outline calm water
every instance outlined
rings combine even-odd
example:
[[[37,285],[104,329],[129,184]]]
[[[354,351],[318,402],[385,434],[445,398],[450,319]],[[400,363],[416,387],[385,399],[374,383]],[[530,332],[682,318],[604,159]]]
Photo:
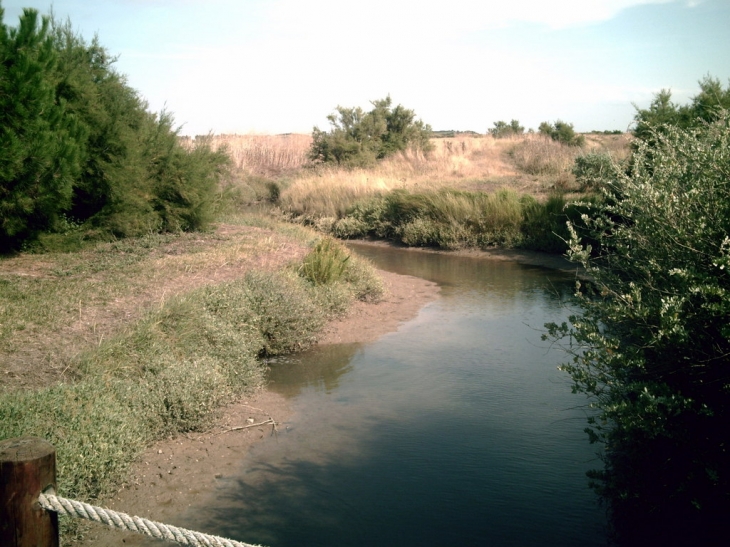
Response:
[[[240,476],[222,481],[215,507],[197,511],[192,524],[207,531],[273,547],[350,546],[604,546],[604,516],[588,486],[584,471],[601,465],[582,431],[585,425],[584,398],[571,394],[567,376],[555,368],[567,356],[539,341],[544,322],[564,320],[568,313],[563,302],[572,289],[571,276],[512,263],[358,246],[358,252],[371,258],[380,268],[434,280],[442,286],[442,297],[424,307],[416,318],[375,342],[367,345],[336,345],[270,364],[270,388],[290,398],[294,413],[286,431],[256,447],[241,464]]]

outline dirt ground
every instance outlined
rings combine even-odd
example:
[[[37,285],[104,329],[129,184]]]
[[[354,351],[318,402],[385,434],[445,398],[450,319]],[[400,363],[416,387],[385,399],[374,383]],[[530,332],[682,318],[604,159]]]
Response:
[[[226,476],[238,472],[241,460],[253,444],[269,436],[277,434],[284,427],[290,412],[285,398],[264,389],[254,395],[224,409],[211,430],[200,434],[190,434],[159,442],[150,447],[134,467],[130,479],[113,499],[108,500],[102,505],[122,512],[166,523],[180,525],[177,518],[186,508],[214,494],[217,481]],[[426,303],[439,297],[439,288],[436,284],[422,279],[385,272],[380,272],[387,289],[386,297],[378,303],[356,303],[346,317],[329,324],[318,344],[368,342],[396,329],[401,323],[414,317]],[[149,539],[136,534],[107,529],[101,525],[94,525],[80,545],[86,546],[113,547],[136,545],[149,545]]]

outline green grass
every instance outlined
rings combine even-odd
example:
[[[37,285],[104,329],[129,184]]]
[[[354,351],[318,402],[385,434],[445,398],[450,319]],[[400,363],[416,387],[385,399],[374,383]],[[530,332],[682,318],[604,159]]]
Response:
[[[554,194],[543,201],[505,189],[494,193],[448,190],[414,193],[399,189],[384,196],[358,202],[352,206],[344,217],[324,227],[333,235],[342,238],[372,237],[388,239],[410,246],[426,246],[447,249],[455,249],[468,247],[485,248],[496,246],[520,248],[557,253],[565,252],[567,235],[566,221],[578,215],[583,209],[571,203],[561,194]]]
[[[41,436],[57,448],[59,493],[89,502],[108,496],[124,480],[131,464],[153,440],[208,427],[218,408],[262,384],[264,375],[259,357],[302,350],[313,344],[326,320],[344,312],[354,299],[378,299],[383,289],[372,267],[363,260],[347,259],[339,276],[324,280],[309,267],[314,279],[300,275],[303,262],[290,260],[304,243],[311,248],[309,256],[346,252],[337,242],[323,240],[310,230],[261,218],[247,223],[257,225],[251,235],[238,237],[192,234],[131,239],[70,254],[25,255],[0,262],[0,309],[3,330],[0,357],[7,362],[22,353],[30,366],[43,367],[68,327],[93,304],[97,311],[181,273],[205,276],[231,265],[239,272],[231,279],[189,287],[160,299],[141,299],[131,318],[107,327],[104,336],[65,352],[66,380],[30,390],[7,387],[0,393],[0,438]],[[268,269],[250,267],[256,257],[279,251],[285,245],[287,261]],[[77,532],[77,524],[65,524],[66,535]],[[46,349],[34,352],[26,347],[36,343]]]

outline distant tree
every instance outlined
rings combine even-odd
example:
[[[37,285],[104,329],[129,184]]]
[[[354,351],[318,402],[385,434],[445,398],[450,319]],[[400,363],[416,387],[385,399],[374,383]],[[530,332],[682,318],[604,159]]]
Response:
[[[25,9],[16,28],[9,28],[2,22],[3,10],[0,6],[0,250],[10,250],[40,231],[52,228],[62,212],[71,205],[75,177],[79,176],[81,145],[83,131],[75,118],[67,115],[67,102],[57,99],[55,91],[57,54],[49,32],[50,22],[48,18],[39,19],[37,11]]]
[[[585,143],[585,139],[582,135],[575,133],[573,124],[557,120],[554,124],[547,122],[542,122],[538,129],[539,133],[561,143],[572,146],[583,146]]]
[[[330,131],[322,131],[316,126],[313,131],[313,141],[309,155],[314,162],[333,163],[348,167],[358,167],[371,165],[378,160],[398,152],[410,149],[429,151],[431,147],[430,141],[431,127],[416,119],[415,112],[400,105],[393,108],[391,99],[388,95],[385,99],[372,101],[373,109],[368,112],[363,111],[360,107],[350,108],[338,106],[335,112],[327,117],[331,126]]]
[[[489,129],[487,133],[491,134],[494,138],[504,138],[517,135],[523,135],[525,128],[519,124],[518,120],[513,119],[509,124],[504,121],[500,121],[494,122],[494,127]]]
[[[730,110],[730,84],[724,90],[719,80],[708,76],[699,81],[700,93],[691,99],[691,103],[687,105],[679,105],[671,102],[671,90],[663,89],[657,93],[647,109],[641,109],[634,105],[637,111],[634,118],[635,123],[634,136],[641,140],[651,140],[657,132],[662,132],[672,125],[685,129],[716,120],[721,116],[723,111]]]

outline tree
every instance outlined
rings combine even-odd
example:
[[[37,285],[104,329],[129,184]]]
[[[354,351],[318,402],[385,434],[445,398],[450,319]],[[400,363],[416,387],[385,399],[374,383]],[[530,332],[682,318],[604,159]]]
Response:
[[[40,23],[36,10],[25,10],[16,30],[0,24],[0,243],[0,252],[16,249],[26,242],[63,226],[63,216],[69,217],[88,234],[104,237],[124,237],[159,231],[192,230],[203,229],[210,220],[210,211],[218,181],[230,163],[224,149],[213,151],[203,138],[192,148],[182,146],[169,113],[153,114],[139,95],[113,67],[114,59],[95,39],[89,44],[73,32],[70,23],[60,24],[45,16]]]
[[[431,149],[430,139],[431,128],[415,118],[415,112],[400,105],[392,109],[392,99],[388,95],[385,99],[372,101],[373,109],[366,113],[359,107],[353,108],[337,107],[336,112],[327,116],[331,126],[330,132],[320,130],[317,126],[313,130],[313,141],[309,156],[313,161],[323,163],[333,163],[347,167],[362,167],[371,165],[378,160],[401,151],[412,149],[425,152]]]
[[[547,122],[543,122],[540,124],[538,129],[539,133],[556,141],[571,146],[578,146],[582,147],[585,143],[585,138],[581,135],[575,133],[573,124],[557,120],[554,124]]]
[[[663,132],[665,127],[674,126],[687,129],[702,123],[716,121],[724,111],[730,110],[730,83],[724,91],[719,80],[708,76],[699,81],[700,90],[699,94],[692,98],[691,103],[687,105],[679,105],[671,102],[671,90],[663,89],[655,95],[648,109],[641,109],[634,105],[637,111],[634,118],[635,125],[634,136],[641,140],[651,140],[656,132]]]
[[[494,138],[505,138],[518,135],[522,135],[524,132],[524,127],[520,125],[518,120],[513,119],[509,124],[504,121],[500,121],[494,122],[494,127],[489,129],[487,133],[491,134]]]
[[[3,11],[0,6],[0,151],[0,251],[15,248],[25,240],[42,230],[52,228],[60,215],[71,203],[74,180],[80,171],[80,141],[83,137],[83,132],[75,117],[67,115],[65,100],[57,100],[55,92],[55,73],[57,56],[49,29],[50,22],[47,17],[40,20],[35,10],[25,9],[16,28],[7,28],[2,21]]]
[[[615,168],[601,186],[605,201],[600,211],[571,224],[570,259],[584,265],[589,281],[580,283],[576,295],[584,311],[561,325],[547,324],[551,338],[570,337],[574,360],[562,367],[573,379],[573,391],[588,395],[592,409],[587,430],[592,442],[603,443],[605,468],[592,473],[594,484],[611,509],[619,538],[666,545],[705,544],[730,532],[726,513],[730,499],[730,451],[727,446],[727,433],[730,429],[730,185],[730,118],[726,112],[715,121],[683,130],[675,125],[656,127],[650,140],[638,142],[629,171]],[[591,247],[578,234],[579,230],[598,243]]]

